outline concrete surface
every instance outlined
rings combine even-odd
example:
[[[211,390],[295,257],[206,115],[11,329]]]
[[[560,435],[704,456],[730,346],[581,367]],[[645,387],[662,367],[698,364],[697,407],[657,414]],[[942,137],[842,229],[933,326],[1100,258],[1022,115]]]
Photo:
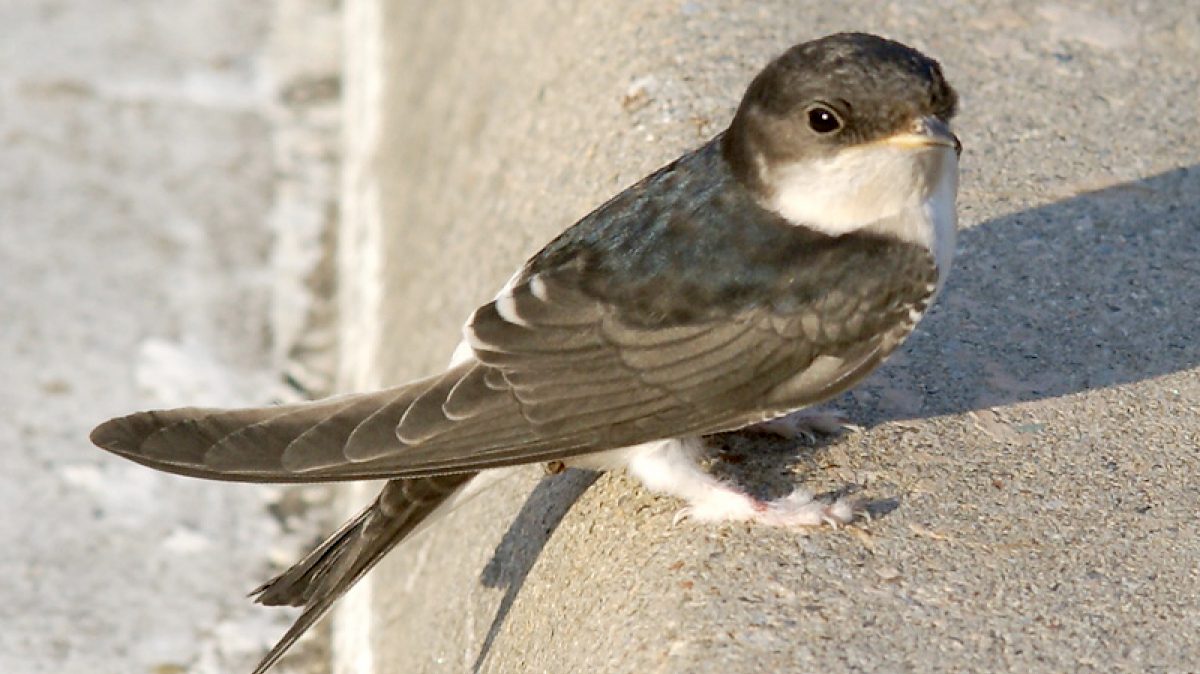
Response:
[[[321,120],[283,124],[287,117],[319,118],[322,106],[298,101],[305,75],[320,70],[319,30],[293,17],[291,38],[268,26],[284,24],[277,5],[216,0],[160,2],[4,0],[0,8],[0,350],[0,440],[7,461],[0,475],[0,578],[0,671],[10,674],[173,674],[247,671],[285,629],[292,615],[253,607],[243,595],[313,543],[323,493],[207,483],[155,473],[103,453],[86,442],[89,428],[109,416],[152,405],[261,403],[280,393],[276,371],[316,333],[307,328],[321,301],[314,288],[324,248],[297,242],[281,264],[270,261],[277,242],[320,237],[320,192],[295,196],[301,165],[318,172],[320,163],[291,161],[320,137]],[[319,671],[324,661],[303,652],[280,671]],[[303,15],[320,25],[320,6]]]
[[[770,491],[796,480],[818,490],[854,488],[869,502],[874,520],[839,531],[800,532],[671,522],[678,503],[650,497],[624,476],[564,474],[534,487],[537,471],[474,502],[386,559],[340,612],[334,642],[338,672],[964,672],[1197,672],[1200,641],[1199,411],[1200,221],[1200,3],[1160,1],[1133,3],[778,1],[412,3],[349,1],[344,245],[343,387],[362,388],[435,372],[446,361],[467,312],[491,296],[522,259],[605,198],[723,128],[751,76],[793,42],[843,29],[873,30],[918,46],[942,60],[964,103],[957,127],[964,144],[961,254],[942,302],[897,359],[837,404],[868,429],[809,449],[727,436],[713,467]]]

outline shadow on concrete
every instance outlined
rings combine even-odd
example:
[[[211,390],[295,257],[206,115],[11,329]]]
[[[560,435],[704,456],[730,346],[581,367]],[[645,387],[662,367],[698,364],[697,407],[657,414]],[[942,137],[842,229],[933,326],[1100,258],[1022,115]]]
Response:
[[[1142,380],[1200,367],[1200,167],[1189,167],[1083,194],[1064,201],[998,218],[960,233],[958,255],[952,277],[940,301],[905,348],[862,386],[832,403],[859,425],[964,413],[972,410],[1067,395],[1086,390]],[[542,480],[493,554],[481,577],[483,585],[507,589],[472,670],[478,673],[537,557],[570,507],[597,478],[597,474],[574,470]],[[716,472],[769,500],[793,490],[795,474],[773,463],[809,461],[818,447],[839,442],[836,435],[799,448],[794,441],[770,440],[782,450],[743,461],[718,456]],[[717,446],[736,455],[748,455],[739,444],[764,442],[735,433],[721,435]],[[900,505],[895,498],[866,503],[873,517],[885,516]]]
[[[515,601],[526,578],[549,539],[573,504],[600,476],[600,472],[577,469],[569,469],[562,473],[546,477],[535,488],[502,538],[488,563],[482,571],[480,581],[486,587],[502,587],[506,590],[472,668],[473,673],[479,672]]]
[[[1064,396],[1087,390],[1140,381],[1200,366],[1200,166],[1192,165],[1143,180],[1083,193],[1067,200],[991,220],[961,233],[955,269],[942,297],[921,328],[896,357],[854,392],[834,402],[858,424],[871,425],[886,421],[958,414],[978,409]]]

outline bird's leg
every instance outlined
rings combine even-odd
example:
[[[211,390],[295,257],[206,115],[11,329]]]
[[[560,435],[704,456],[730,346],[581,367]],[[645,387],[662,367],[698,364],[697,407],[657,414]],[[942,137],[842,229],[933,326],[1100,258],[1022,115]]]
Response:
[[[852,521],[855,515],[852,503],[844,498],[829,504],[816,500],[806,490],[798,489],[787,496],[773,501],[762,501],[711,475],[702,469],[698,460],[703,450],[703,439],[689,438],[649,443],[635,449],[628,460],[627,470],[650,490],[674,496],[686,501],[688,505],[677,514],[676,520],[689,519],[700,521],[751,521],[771,526],[795,527],[804,526],[839,525]]]
[[[749,430],[767,433],[789,439],[802,438],[810,443],[819,435],[831,435],[847,431],[860,431],[861,427],[854,425],[837,409],[822,409],[805,408],[787,415],[751,426]]]

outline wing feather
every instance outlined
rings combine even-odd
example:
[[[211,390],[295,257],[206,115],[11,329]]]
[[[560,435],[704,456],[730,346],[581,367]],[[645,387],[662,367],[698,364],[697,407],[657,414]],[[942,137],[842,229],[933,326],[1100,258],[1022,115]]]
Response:
[[[497,299],[476,311],[464,331],[476,357],[439,375],[397,388],[303,404],[241,410],[186,409],[141,413],[108,422],[92,433],[95,443],[137,461],[174,472],[223,479],[258,481],[312,481],[419,476],[469,471],[572,456],[660,439],[732,429],[816,403],[849,387],[877,365],[906,337],[932,294],[934,269],[927,250],[899,242],[814,240],[811,250],[793,243],[775,247],[767,264],[793,264],[786,273],[759,275],[753,264],[726,278],[733,301],[688,310],[689,297],[668,298],[649,292],[659,282],[663,293],[681,289],[653,275],[631,290],[566,258],[554,263],[534,263]],[[848,246],[848,255],[866,265],[891,264],[894,276],[851,273],[826,261],[836,246]],[[743,277],[768,285],[743,287]],[[797,261],[774,254],[786,249]],[[554,258],[554,244],[543,255]]]

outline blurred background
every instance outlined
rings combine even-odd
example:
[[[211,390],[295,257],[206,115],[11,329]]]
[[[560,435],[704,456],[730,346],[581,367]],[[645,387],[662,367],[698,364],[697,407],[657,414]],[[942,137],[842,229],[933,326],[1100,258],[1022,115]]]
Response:
[[[320,329],[324,301],[321,238],[330,236],[336,178],[340,20],[338,2],[199,0],[6,0],[0,4],[0,452],[0,671],[12,674],[157,674],[247,671],[290,622],[291,612],[256,608],[243,595],[300,554],[316,537],[327,495],[321,491],[207,483],[167,476],[105,455],[86,441],[90,428],[107,417],[147,407],[258,403],[321,392],[328,383],[328,332]],[[283,671],[308,671],[319,656],[286,662]]]

